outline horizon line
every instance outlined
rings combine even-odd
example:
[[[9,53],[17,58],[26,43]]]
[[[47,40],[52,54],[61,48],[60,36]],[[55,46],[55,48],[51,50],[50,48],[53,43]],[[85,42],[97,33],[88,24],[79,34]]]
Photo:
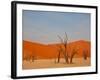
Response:
[[[25,41],[35,43],[44,44],[45,45],[56,44],[63,43],[61,42],[48,43],[45,43],[37,41],[24,40],[22,41]],[[81,40],[68,41],[68,44],[74,42],[81,41],[92,42],[88,40],[83,40],[79,39]]]

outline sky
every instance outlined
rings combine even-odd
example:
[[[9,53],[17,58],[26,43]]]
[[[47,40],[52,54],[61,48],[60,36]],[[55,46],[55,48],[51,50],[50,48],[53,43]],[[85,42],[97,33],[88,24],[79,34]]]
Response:
[[[90,14],[88,13],[83,13],[67,12],[63,12],[47,11],[41,11],[27,10],[23,10],[22,15],[22,32],[23,40],[25,40],[33,42],[37,42],[47,44],[54,43],[58,43],[60,42],[60,38],[59,40],[58,35],[63,38],[64,38],[65,34],[66,31],[68,38],[69,43],[70,42],[72,41],[83,40],[90,41],[90,25],[91,27],[90,19],[91,21],[90,16]]]

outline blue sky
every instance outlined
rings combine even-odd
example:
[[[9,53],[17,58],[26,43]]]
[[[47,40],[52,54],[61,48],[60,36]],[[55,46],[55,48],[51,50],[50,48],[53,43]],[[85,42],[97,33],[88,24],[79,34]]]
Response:
[[[85,40],[90,41],[90,14],[88,13],[80,13],[64,12],[59,12],[47,11],[49,12],[45,11],[37,11],[27,10],[23,10],[22,17],[23,20],[22,21],[23,32],[22,30],[23,37],[23,41],[24,40],[35,42],[38,42],[47,44],[52,43],[56,43],[60,42],[59,38],[56,36],[58,35],[62,37],[62,38],[64,37],[64,33],[66,32],[68,36],[69,40],[69,42],[72,41],[81,40]]]

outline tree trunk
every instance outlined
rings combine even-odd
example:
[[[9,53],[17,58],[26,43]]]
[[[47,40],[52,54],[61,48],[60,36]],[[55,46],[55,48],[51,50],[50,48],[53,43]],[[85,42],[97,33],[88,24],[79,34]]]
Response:
[[[70,64],[74,62],[71,61],[73,61],[73,57],[71,57],[70,60]]]
[[[65,55],[66,63],[69,63],[68,57],[69,59],[67,51],[67,41],[65,45],[64,44],[65,48]]]
[[[58,64],[60,61],[60,52],[59,50],[58,57]]]
[[[63,53],[66,63],[69,63],[68,59],[68,55],[67,57],[66,52],[63,52]]]

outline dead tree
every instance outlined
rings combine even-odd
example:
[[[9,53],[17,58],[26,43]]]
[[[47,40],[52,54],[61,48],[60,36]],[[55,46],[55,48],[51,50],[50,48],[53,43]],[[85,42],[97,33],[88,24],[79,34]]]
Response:
[[[76,54],[77,54],[77,50],[73,49],[72,53],[70,57],[70,64],[73,63],[73,59]]]
[[[59,40],[60,39],[62,47],[61,45],[60,48],[58,58],[58,63],[60,59],[60,54],[63,53],[66,63],[69,63],[69,61],[68,57],[69,59],[68,54],[67,48],[68,38],[66,32],[65,33],[65,38],[63,39],[58,35]]]
[[[60,38],[61,44],[59,47],[58,54],[58,64],[60,60],[60,58],[61,52],[63,54],[66,62],[67,63],[69,64],[70,62],[70,64],[73,63],[73,59],[75,55],[76,53],[77,55],[77,49],[74,48],[71,55],[69,57],[68,48],[68,37],[66,33],[65,31],[65,35],[64,38],[62,38],[58,35],[59,40]],[[62,46],[61,47],[61,45],[62,45]]]
[[[60,56],[62,52],[63,54],[63,50],[61,46],[59,44],[58,55],[58,64],[60,61]]]
[[[36,57],[32,52],[26,51],[23,53],[23,60],[27,61],[34,62],[34,61]]]
[[[83,59],[86,60],[87,60],[88,55],[87,57],[88,50],[87,52],[87,50],[83,50]]]
[[[69,63],[69,57],[67,49],[68,42],[68,38],[66,32],[65,33],[64,45],[66,57],[66,62]]]

